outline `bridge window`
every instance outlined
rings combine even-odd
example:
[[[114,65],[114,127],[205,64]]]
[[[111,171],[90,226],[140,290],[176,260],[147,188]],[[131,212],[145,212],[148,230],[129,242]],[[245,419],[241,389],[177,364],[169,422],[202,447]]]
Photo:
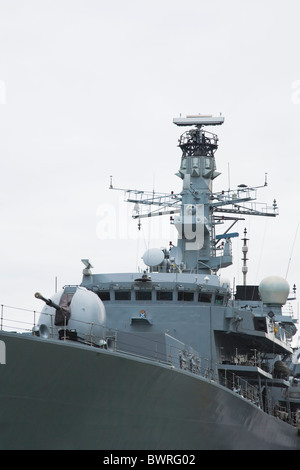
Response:
[[[147,291],[139,290],[141,291],[136,291],[136,300],[140,300],[144,301],[151,300],[152,298],[152,291]]]
[[[98,294],[98,295],[102,301],[109,301],[110,299],[110,292],[108,291],[100,291]]]
[[[193,301],[194,299],[194,294],[193,292],[179,291],[178,292],[178,301]]]
[[[198,296],[198,302],[210,303],[211,302],[212,294],[210,293],[200,292]]]
[[[164,301],[172,301],[173,299],[173,292],[171,291],[157,291],[157,300]]]
[[[223,305],[224,297],[223,295],[216,294],[215,299],[215,304]]]
[[[115,291],[115,300],[120,300],[122,301],[131,300],[131,292],[126,290],[122,291],[122,290],[118,291]]]

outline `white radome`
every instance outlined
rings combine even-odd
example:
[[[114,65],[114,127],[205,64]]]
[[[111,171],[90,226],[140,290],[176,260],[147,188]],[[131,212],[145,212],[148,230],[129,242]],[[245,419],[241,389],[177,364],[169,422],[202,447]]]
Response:
[[[159,265],[163,262],[164,258],[164,254],[162,250],[158,248],[149,248],[144,254],[142,258],[144,262],[146,265],[151,267]]]
[[[261,282],[259,286],[259,290],[262,300],[264,304],[283,305],[286,303],[289,294],[290,288],[288,282],[284,278],[277,276],[271,276],[264,278]]]

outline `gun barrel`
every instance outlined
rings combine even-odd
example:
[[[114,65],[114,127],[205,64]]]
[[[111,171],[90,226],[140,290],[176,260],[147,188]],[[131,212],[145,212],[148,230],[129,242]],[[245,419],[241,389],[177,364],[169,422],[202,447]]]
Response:
[[[44,301],[47,305],[56,309],[57,310],[61,310],[61,307],[53,302],[51,299],[47,299],[44,297],[38,292],[36,292],[35,295],[35,297],[39,299]]]

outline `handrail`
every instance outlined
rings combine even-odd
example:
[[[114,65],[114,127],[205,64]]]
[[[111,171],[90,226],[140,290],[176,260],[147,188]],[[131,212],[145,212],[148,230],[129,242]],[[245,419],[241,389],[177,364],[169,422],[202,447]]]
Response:
[[[226,369],[221,374],[217,367],[222,363],[217,363],[214,371],[210,359],[200,357],[195,351],[187,349],[184,350],[173,344],[170,344],[165,361],[160,355],[158,349],[159,344],[163,344],[157,340],[152,340],[143,341],[143,350],[139,349],[137,354],[125,348],[130,344],[121,343],[118,337],[120,330],[108,328],[108,336],[104,334],[102,338],[93,334],[93,330],[95,326],[101,326],[104,333],[107,327],[82,320],[76,320],[76,322],[90,326],[90,334],[84,338],[80,338],[79,342],[91,347],[95,346],[128,355],[158,362],[201,377],[225,387],[263,410],[266,406],[262,403],[262,399],[259,392],[259,387],[252,385],[246,380],[235,373]],[[22,333],[30,333],[34,334],[33,330],[36,325],[36,314],[41,314],[49,316],[53,319],[53,314],[9,306],[1,304],[0,330]],[[286,421],[295,426],[299,425],[300,417],[292,413],[289,415],[285,409],[272,402],[267,407],[266,412]],[[28,321],[7,317],[4,314],[4,308],[28,312],[33,316],[33,323]],[[55,323],[51,320],[50,337],[53,338],[54,329],[53,324]],[[61,340],[67,340],[66,331],[64,327],[64,335]],[[139,336],[138,332],[132,334]]]

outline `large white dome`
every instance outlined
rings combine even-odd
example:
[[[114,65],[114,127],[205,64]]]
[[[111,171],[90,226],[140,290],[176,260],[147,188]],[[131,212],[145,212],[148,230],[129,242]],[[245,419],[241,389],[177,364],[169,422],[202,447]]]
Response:
[[[259,290],[262,300],[264,304],[283,305],[286,303],[289,294],[290,288],[288,283],[285,279],[278,276],[271,276],[264,278],[261,282],[259,286]]]

